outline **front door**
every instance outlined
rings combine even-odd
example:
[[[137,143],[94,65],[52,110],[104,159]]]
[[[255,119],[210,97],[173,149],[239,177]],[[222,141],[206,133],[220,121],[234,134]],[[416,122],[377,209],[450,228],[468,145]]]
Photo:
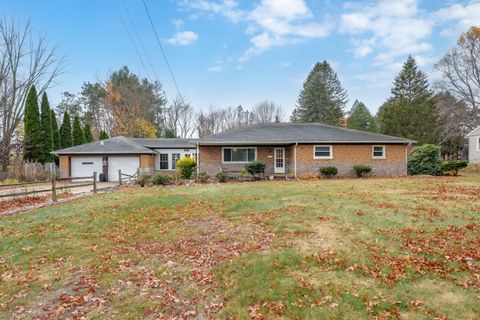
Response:
[[[274,173],[278,174],[282,174],[285,173],[285,148],[275,148],[274,151]]]

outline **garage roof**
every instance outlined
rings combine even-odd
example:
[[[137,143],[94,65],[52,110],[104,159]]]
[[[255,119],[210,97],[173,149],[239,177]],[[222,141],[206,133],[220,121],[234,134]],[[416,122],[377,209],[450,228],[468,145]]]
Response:
[[[54,151],[53,153],[57,155],[68,154],[152,154],[156,153],[156,152],[132,140],[122,136],[118,136],[111,138],[107,139],[93,142],[76,146]]]
[[[154,149],[181,148],[196,148],[196,139],[169,138],[131,138],[131,140],[139,144],[148,148]]]

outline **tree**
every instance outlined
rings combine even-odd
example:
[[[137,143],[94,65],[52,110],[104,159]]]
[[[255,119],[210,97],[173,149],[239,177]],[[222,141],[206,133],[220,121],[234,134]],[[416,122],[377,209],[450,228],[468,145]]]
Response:
[[[378,128],[375,118],[363,103],[357,100],[355,100],[349,115],[347,122],[347,127],[351,129],[362,130],[360,131],[377,132]]]
[[[24,128],[25,132],[24,157],[25,160],[42,162],[44,157],[43,144],[43,137],[38,104],[38,100],[36,88],[32,85],[28,93],[25,104]]]
[[[418,69],[416,62],[410,55],[404,64],[402,69],[395,79],[391,91],[391,97],[380,108],[377,115],[380,133],[397,136],[417,140],[419,144],[431,143],[435,143],[437,139],[437,134],[438,114],[436,109],[435,100],[433,93],[429,87],[427,75]]]
[[[51,153],[53,150],[54,145],[53,144],[53,130],[51,116],[51,111],[46,92],[44,92],[42,96],[41,105],[41,121],[43,137],[43,152],[44,154],[42,159],[44,163],[49,163],[53,161],[53,156]]]
[[[37,89],[37,95],[41,93],[51,86],[54,80],[62,73],[65,60],[58,57],[56,49],[49,46],[46,37],[42,36],[35,38],[29,22],[23,25],[0,17],[0,170],[5,172],[10,160],[10,151],[15,131],[24,116],[26,96],[33,84]]]
[[[61,149],[60,137],[60,133],[58,127],[57,121],[54,110],[52,109],[50,109],[51,116],[52,130],[53,146],[53,150],[57,150]],[[57,160],[57,158],[58,157],[54,156],[54,159]]]
[[[72,129],[73,143],[74,146],[80,145],[84,143],[84,137],[80,122],[78,115],[77,114],[74,118],[73,127]]]
[[[60,137],[61,149],[71,147],[73,146],[73,141],[71,123],[69,114],[66,112],[64,112],[64,115],[62,124],[60,128]]]
[[[176,97],[166,110],[165,125],[163,136],[167,136],[166,135],[183,138],[189,138],[193,135],[195,128],[195,114],[192,107],[187,103],[183,97]]]
[[[303,88],[300,93],[297,106],[294,110],[293,115],[294,115],[293,122],[319,122],[332,125],[339,125],[343,116],[343,110],[347,101],[347,93],[342,87],[337,75],[326,60],[321,63],[317,63],[313,68],[304,83]]]
[[[104,140],[109,138],[109,137],[106,131],[102,130],[99,135],[99,140]]]
[[[282,114],[283,114],[281,106],[277,105],[271,101],[265,100],[255,105],[252,110],[253,118],[254,123],[269,123],[273,122],[277,119],[280,121],[282,118]]]
[[[91,131],[91,127],[90,124],[86,124],[84,127],[83,131],[84,141],[85,143],[89,143],[94,141],[93,136]]]
[[[435,69],[442,74],[442,78],[437,84],[442,90],[451,92],[457,99],[465,101],[471,122],[468,128],[472,130],[480,125],[480,27],[473,26],[466,32],[461,35],[457,42],[457,46],[452,49],[435,65]]]

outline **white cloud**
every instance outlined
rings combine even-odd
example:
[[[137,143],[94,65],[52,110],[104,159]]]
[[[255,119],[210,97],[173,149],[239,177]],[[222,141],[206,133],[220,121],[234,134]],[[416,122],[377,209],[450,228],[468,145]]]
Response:
[[[223,16],[233,22],[239,22],[245,13],[239,9],[237,1],[233,0],[212,1],[204,0],[183,0],[179,2],[179,7],[189,10],[195,10],[199,13],[208,13],[219,14]]]
[[[217,65],[217,66],[210,67],[208,70],[208,71],[216,73],[221,72],[224,70],[222,66]]]
[[[438,10],[435,14],[435,18],[440,22],[447,22],[452,21],[456,24],[453,28],[451,27],[445,28],[442,32],[443,35],[452,36],[458,36],[459,33],[466,31],[469,27],[474,26],[480,25],[480,2],[476,1],[465,5],[459,4],[454,4],[445,8]]]
[[[285,62],[281,63],[281,66],[285,68],[288,67],[289,67],[293,64],[290,62]]]
[[[175,34],[172,38],[168,39],[168,43],[172,44],[173,45],[187,45],[191,44],[197,40],[198,36],[195,32],[191,31],[180,31]]]

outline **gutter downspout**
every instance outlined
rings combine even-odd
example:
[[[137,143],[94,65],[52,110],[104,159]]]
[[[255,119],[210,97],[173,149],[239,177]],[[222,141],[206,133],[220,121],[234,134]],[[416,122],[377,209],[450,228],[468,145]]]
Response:
[[[297,151],[298,141],[295,145],[294,152],[294,174],[296,180],[297,178]]]
[[[199,148],[199,144],[197,141],[196,145],[197,159],[197,178],[200,172],[200,157]]]

